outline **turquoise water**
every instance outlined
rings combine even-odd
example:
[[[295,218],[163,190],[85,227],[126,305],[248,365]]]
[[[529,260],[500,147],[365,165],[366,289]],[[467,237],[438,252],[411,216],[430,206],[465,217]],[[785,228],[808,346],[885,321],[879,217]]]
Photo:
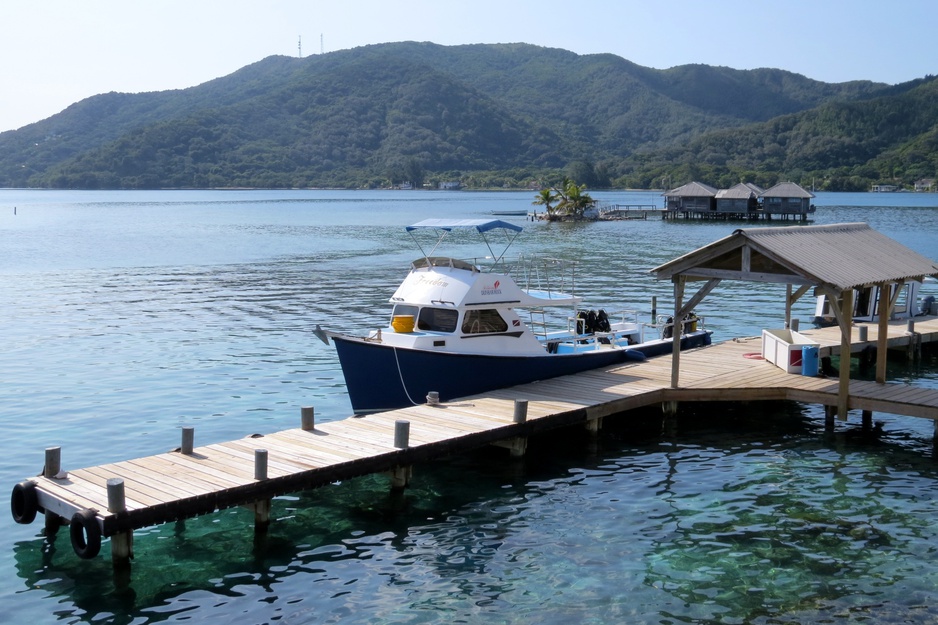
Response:
[[[20,527],[6,514],[0,548],[0,606],[10,623],[309,623],[350,622],[375,623],[871,623],[938,622],[938,565],[935,557],[938,472],[933,461],[931,422],[881,414],[885,435],[865,440],[850,421],[827,437],[817,406],[755,404],[687,406],[665,434],[655,410],[610,421],[598,437],[568,430],[534,440],[520,462],[494,447],[416,468],[412,489],[393,497],[380,475],[274,500],[274,521],[268,536],[255,540],[250,512],[240,509],[138,531],[130,578],[112,574],[108,543],[94,562],[77,559],[64,531],[51,543],[41,537],[42,522]],[[5,488],[40,471],[45,447],[61,446],[65,470],[157,453],[179,445],[179,427],[195,426],[197,445],[298,426],[300,406],[315,405],[318,420],[342,419],[351,412],[334,352],[312,336],[311,327],[365,329],[385,320],[387,299],[416,253],[402,226],[431,216],[482,217],[494,210],[529,209],[532,193],[362,192],[69,192],[0,190],[0,291],[3,295],[3,340],[0,344],[0,421],[6,448],[0,467]],[[581,260],[577,287],[593,307],[649,309],[652,294],[663,311],[670,305],[670,284],[653,281],[647,269],[730,233],[741,224],[644,221],[580,224],[533,224],[525,224],[520,251]],[[815,222],[864,221],[931,258],[938,229],[938,196],[931,194],[821,194]],[[782,326],[784,286],[723,284],[698,309],[719,340]],[[938,364],[931,356],[922,363],[892,362],[891,379],[935,388]],[[661,204],[656,193],[596,193],[613,204]],[[795,312],[806,322],[814,306],[804,301]]]

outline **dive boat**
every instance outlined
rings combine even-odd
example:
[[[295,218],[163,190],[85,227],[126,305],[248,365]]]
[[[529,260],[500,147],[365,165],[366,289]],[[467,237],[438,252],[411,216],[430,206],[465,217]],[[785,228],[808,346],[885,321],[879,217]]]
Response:
[[[359,336],[315,328],[317,336],[327,343],[334,341],[354,412],[360,414],[450,400],[487,391],[589,370],[671,352],[673,345],[671,321],[660,317],[655,325],[640,323],[636,311],[620,311],[610,316],[603,310],[580,310],[581,298],[574,294],[575,263],[551,259],[523,257],[509,265],[505,254],[523,228],[515,224],[495,219],[440,220],[431,218],[406,228],[422,253],[390,300],[392,307],[389,325]],[[488,251],[485,263],[434,255],[445,237],[464,231],[480,236]],[[680,345],[684,349],[711,344],[711,332],[703,328],[702,318],[685,319]],[[498,254],[494,252],[492,239],[504,236],[505,246]],[[436,237],[436,243],[428,253],[424,248]],[[519,316],[519,309],[526,310],[527,322]]]

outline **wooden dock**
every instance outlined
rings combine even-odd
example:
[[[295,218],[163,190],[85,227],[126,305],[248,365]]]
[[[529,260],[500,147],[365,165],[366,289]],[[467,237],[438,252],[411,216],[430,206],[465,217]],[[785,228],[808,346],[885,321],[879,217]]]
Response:
[[[239,506],[252,508],[259,528],[268,523],[271,498],[370,473],[390,472],[393,486],[405,486],[413,464],[491,443],[509,447],[516,456],[524,453],[527,437],[544,430],[578,424],[598,430],[603,418],[651,405],[677,402],[787,400],[837,406],[839,379],[791,374],[760,358],[761,337],[747,337],[681,353],[681,388],[670,388],[671,356],[665,356],[500,390],[437,405],[424,405],[326,423],[313,423],[312,409],[304,409],[302,427],[193,448],[191,427],[184,430],[182,448],[167,453],[83,469],[60,471],[57,448],[47,451],[45,473],[15,486],[12,506],[17,522],[29,523],[38,511],[45,513],[47,533],[69,522],[74,550],[82,557],[96,556],[101,537],[111,537],[114,562],[132,557],[132,530]],[[938,420],[938,390],[916,388],[905,384],[851,380],[849,408]],[[938,342],[938,317],[918,317],[910,334],[907,321],[889,323],[889,348],[909,351],[910,355],[924,343]],[[801,331],[819,343],[821,356],[838,353],[841,344],[838,327]],[[854,353],[876,343],[876,325],[869,325],[865,342],[852,341]]]

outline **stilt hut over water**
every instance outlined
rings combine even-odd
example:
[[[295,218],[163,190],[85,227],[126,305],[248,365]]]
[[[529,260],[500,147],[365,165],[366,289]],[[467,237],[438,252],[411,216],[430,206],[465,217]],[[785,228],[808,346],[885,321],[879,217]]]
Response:
[[[665,203],[664,218],[746,220],[771,219],[791,219],[805,221],[815,209],[811,202],[814,195],[793,182],[782,182],[765,191],[753,183],[740,183],[729,189],[718,190],[701,182],[691,182],[675,189],[665,192]]]
[[[782,182],[763,192],[760,196],[763,211],[767,218],[771,219],[773,215],[786,217],[793,216],[806,220],[808,214],[813,213],[815,209],[809,200],[814,199],[814,195],[793,182]]]
[[[759,197],[765,190],[751,183],[740,183],[731,188],[719,190],[716,195],[716,211],[723,215],[731,215],[737,218],[751,219],[756,217],[760,208]]]
[[[707,214],[715,210],[716,206],[715,200],[717,192],[715,188],[700,182],[691,182],[665,193],[666,200],[665,205],[666,214],[689,216]]]

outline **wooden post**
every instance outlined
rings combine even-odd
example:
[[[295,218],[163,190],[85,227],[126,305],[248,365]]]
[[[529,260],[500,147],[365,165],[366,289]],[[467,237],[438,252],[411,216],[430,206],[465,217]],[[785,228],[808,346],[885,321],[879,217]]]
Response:
[[[109,478],[106,483],[108,507],[108,511],[115,514],[125,511],[126,507],[124,479],[119,478]]]
[[[43,470],[43,476],[47,478],[55,478],[61,471],[61,447],[50,447],[45,450],[45,462]]]
[[[793,285],[789,282],[786,286],[785,311],[785,323],[784,327],[796,331],[796,329],[791,327],[792,319],[791,320],[792,306]]]
[[[862,430],[864,434],[869,434],[872,430],[873,423],[872,420],[872,411],[867,410],[863,410],[861,416],[861,424]]]
[[[909,319],[907,323],[907,327],[906,334],[909,338],[906,351],[907,355],[907,361],[914,361],[914,345],[915,337],[914,324],[914,320]]]
[[[401,449],[405,449],[409,447],[409,440],[410,422],[405,420],[395,420],[394,447]]]
[[[602,425],[602,417],[586,420],[585,427],[588,432],[592,434],[598,434],[601,429]]]
[[[508,447],[512,458],[519,458],[524,456],[526,452],[527,442],[527,437],[515,437],[509,441]]]
[[[48,510],[46,510],[44,514],[44,530],[43,535],[49,538],[54,537],[64,522],[64,518]]]
[[[190,455],[193,453],[194,437],[194,427],[188,426],[184,426],[182,429],[181,448],[180,449],[182,454],[186,455]]]
[[[878,310],[878,324],[876,373],[875,378],[876,382],[881,384],[886,382],[886,370],[887,360],[889,317],[891,313],[890,301],[891,297],[889,288],[887,284],[880,284],[880,296]]]
[[[391,491],[398,491],[408,486],[412,475],[412,467],[397,465],[390,472]],[[406,420],[395,420],[394,443],[394,447],[401,449],[407,449],[409,445],[410,422]]]
[[[262,481],[268,479],[268,451],[265,449],[256,449],[254,454],[255,458],[255,480]]]
[[[115,533],[111,537],[112,564],[116,566],[128,565],[133,556],[133,530],[124,530]],[[106,485],[107,491],[108,511],[114,514],[119,514],[126,510],[125,486],[123,478],[108,478]]]
[[[254,502],[247,507],[254,512],[255,532],[260,533],[266,532],[270,524],[271,508],[271,499],[262,499]]]
[[[825,432],[829,434],[833,434],[835,427],[835,416],[836,406],[830,406],[824,405],[825,419]]]
[[[514,403],[513,422],[517,424],[521,424],[526,422],[528,404],[528,400],[523,400],[515,399]]]
[[[301,426],[304,431],[312,431],[315,427],[315,416],[314,406],[301,407]]]
[[[657,296],[652,296],[651,308],[651,312],[652,322],[654,322],[656,318],[657,314]]]
[[[674,295],[674,310],[672,332],[672,356],[671,379],[671,388],[679,388],[680,346],[681,335],[683,327],[683,319],[678,317],[681,310],[685,283],[686,279],[684,275],[677,275],[673,277]]]
[[[838,417],[843,420],[847,419],[849,407],[849,390],[851,355],[851,345],[853,306],[853,289],[847,289],[843,290],[843,299],[841,336],[839,382],[838,391]]]
[[[392,491],[400,491],[408,486],[413,474],[411,466],[395,466],[389,473],[391,487]]]

